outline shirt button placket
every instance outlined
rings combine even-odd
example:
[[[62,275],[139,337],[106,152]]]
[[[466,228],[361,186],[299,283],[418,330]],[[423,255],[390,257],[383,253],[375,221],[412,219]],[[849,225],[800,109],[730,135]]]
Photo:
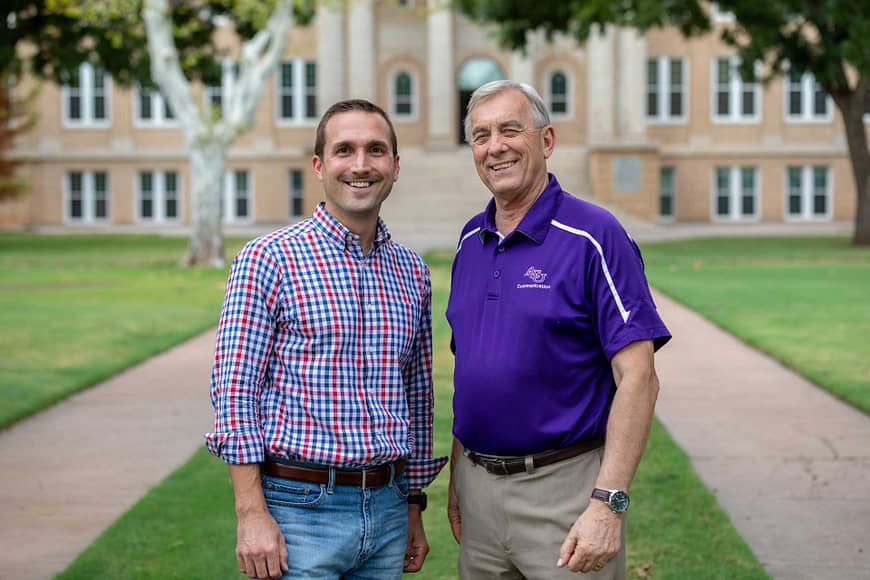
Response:
[[[502,272],[501,267],[504,248],[501,244],[499,244],[493,256],[491,277],[488,286],[487,298],[490,300],[499,300],[501,293],[501,284]]]

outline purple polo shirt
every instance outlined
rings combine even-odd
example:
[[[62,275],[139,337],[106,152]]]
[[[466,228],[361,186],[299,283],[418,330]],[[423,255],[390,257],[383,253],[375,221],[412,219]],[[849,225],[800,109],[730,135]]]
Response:
[[[452,286],[446,315],[454,334],[451,345],[455,355],[454,434],[466,447],[485,454],[521,455],[565,447],[579,441],[604,436],[609,410],[616,388],[610,361],[619,350],[635,341],[652,339],[657,350],[670,339],[670,333],[658,314],[647,284],[639,248],[608,211],[566,193],[552,174],[547,185],[514,232],[501,240],[494,223],[494,201],[465,225],[452,268]]]

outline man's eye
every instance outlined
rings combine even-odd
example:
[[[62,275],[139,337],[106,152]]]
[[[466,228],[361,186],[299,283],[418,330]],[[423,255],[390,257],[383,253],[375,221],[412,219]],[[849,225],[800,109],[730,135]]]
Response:
[[[473,143],[476,145],[483,145],[487,143],[489,139],[489,135],[487,134],[479,134],[474,136],[473,137]]]
[[[373,146],[370,150],[372,154],[381,155],[385,153],[385,148],[381,146]]]
[[[520,130],[518,129],[513,128],[509,128],[504,130],[503,130],[502,134],[506,137],[515,137],[520,134]]]
[[[347,155],[350,151],[351,150],[347,147],[343,147],[343,146],[335,149],[335,154],[340,155]]]

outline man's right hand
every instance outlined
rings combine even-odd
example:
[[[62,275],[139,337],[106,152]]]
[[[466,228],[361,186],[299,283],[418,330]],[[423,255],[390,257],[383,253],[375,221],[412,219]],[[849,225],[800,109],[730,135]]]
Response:
[[[284,537],[275,519],[266,511],[258,511],[238,516],[236,555],[240,571],[251,578],[266,579],[281,577],[288,569],[288,554]]]

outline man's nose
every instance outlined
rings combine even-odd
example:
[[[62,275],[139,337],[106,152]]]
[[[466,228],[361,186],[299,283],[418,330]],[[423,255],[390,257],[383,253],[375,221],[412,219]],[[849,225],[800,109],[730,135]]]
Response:
[[[362,171],[366,171],[369,167],[369,158],[367,153],[364,149],[356,152],[353,156],[351,169],[358,172]]]
[[[494,131],[490,136],[488,143],[488,149],[491,153],[503,151],[505,144],[505,140],[502,134],[498,131]]]

